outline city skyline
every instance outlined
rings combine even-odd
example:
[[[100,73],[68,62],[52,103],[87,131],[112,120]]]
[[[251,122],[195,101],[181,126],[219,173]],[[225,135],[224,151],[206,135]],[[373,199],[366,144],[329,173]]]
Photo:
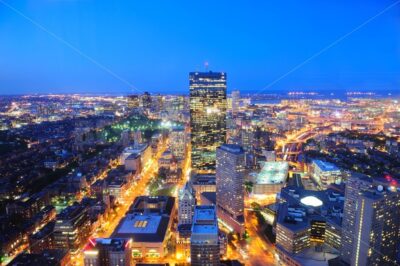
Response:
[[[0,35],[9,36],[0,43],[0,70],[0,94],[53,93],[97,93],[128,94],[142,91],[187,93],[187,71],[205,71],[205,61],[213,71],[224,71],[230,74],[228,90],[238,89],[244,92],[273,92],[297,90],[332,92],[348,90],[396,93],[400,85],[399,34],[397,12],[399,8],[396,1],[341,1],[333,3],[289,2],[284,7],[277,3],[259,3],[252,5],[213,3],[213,8],[207,8],[207,4],[188,3],[180,2],[175,4],[122,2],[91,5],[92,1],[40,1],[34,5],[24,1],[11,1],[1,0],[0,5]],[[207,34],[200,33],[207,28]]]
[[[0,0],[0,88],[0,265],[19,266],[43,265],[66,266],[261,266],[276,265],[299,266],[359,266],[400,265],[400,15],[400,0],[270,1],[241,2],[237,1],[190,1]]]

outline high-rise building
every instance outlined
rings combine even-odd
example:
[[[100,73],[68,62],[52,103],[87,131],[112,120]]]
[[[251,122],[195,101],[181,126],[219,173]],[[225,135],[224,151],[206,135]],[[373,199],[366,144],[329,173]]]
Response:
[[[217,147],[224,143],[226,139],[226,115],[227,109],[226,86],[226,74],[222,72],[193,72],[189,74],[190,84],[190,115],[192,155],[192,168],[200,172],[215,172],[216,156],[215,152]]]
[[[177,129],[173,129],[170,133],[170,149],[172,153],[177,160],[183,160],[184,158],[186,147],[186,133],[184,129],[178,128]]]
[[[240,104],[240,91],[236,90],[234,91],[232,91],[232,111],[233,115],[235,115],[239,112],[238,111]]]
[[[400,210],[400,192],[396,191],[390,191],[390,188],[385,188],[381,186],[376,190],[363,192],[359,197],[357,203],[358,206],[356,214],[355,227],[355,237],[353,245],[352,256],[350,265],[398,265],[399,224]]]
[[[344,210],[343,215],[342,230],[341,253],[341,259],[347,263],[350,263],[351,257],[351,253],[353,249],[353,245],[355,232],[355,218],[359,194],[358,193],[367,189],[372,186],[372,179],[366,176],[354,174],[352,174],[347,180],[346,184]]]
[[[237,233],[244,234],[244,182],[245,160],[244,151],[241,146],[233,144],[222,144],[217,150],[216,184],[217,206],[218,217],[226,224]]]
[[[216,180],[215,175],[205,174],[195,174],[191,176],[190,181],[192,187],[195,193],[196,201],[198,205],[203,205],[201,201],[201,194],[205,192],[216,192]],[[209,204],[204,204],[204,205],[208,205]]]
[[[143,96],[142,94],[141,97],[141,106],[145,109],[150,109],[152,105],[152,100],[149,92],[144,92]]]
[[[179,193],[179,197],[178,218],[178,223],[179,225],[186,224],[192,224],[193,215],[194,207],[196,204],[196,199],[193,191],[192,188],[188,182],[187,182],[184,187]]]
[[[374,179],[363,176],[353,176],[349,178],[346,187],[346,197],[343,221],[341,259],[351,265],[395,265],[399,263],[397,255],[399,251],[398,240],[400,236],[400,193],[395,186],[383,179]]]
[[[196,206],[194,210],[194,214],[193,221],[191,239],[191,265],[196,266],[201,266],[206,265],[213,266],[220,265],[220,251],[218,229],[218,224],[215,206],[205,206]]]

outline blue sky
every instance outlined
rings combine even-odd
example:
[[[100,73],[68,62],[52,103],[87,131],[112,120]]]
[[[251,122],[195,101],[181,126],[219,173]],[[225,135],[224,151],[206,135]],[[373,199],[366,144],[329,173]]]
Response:
[[[188,72],[204,70],[204,61],[209,62],[209,69],[227,72],[229,89],[239,89],[243,91],[260,91],[294,67],[380,12],[396,1],[390,0],[369,0],[301,1],[295,0],[277,1],[142,1],[130,0],[122,1],[96,0],[0,0],[0,94],[29,93],[130,93],[136,88],[142,91],[159,92],[188,92]],[[400,4],[395,6],[337,44],[264,91],[269,92],[293,90],[334,91],[341,90],[398,91],[400,87]]]

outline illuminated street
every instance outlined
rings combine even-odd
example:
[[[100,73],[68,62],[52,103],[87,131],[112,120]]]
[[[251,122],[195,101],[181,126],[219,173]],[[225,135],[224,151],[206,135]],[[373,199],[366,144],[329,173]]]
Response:
[[[0,63],[0,266],[191,266],[339,266],[400,265],[400,34],[399,21],[400,0],[361,1],[259,1],[98,1],[0,0]]]
[[[165,144],[158,149],[156,156],[149,161],[142,170],[141,177],[136,183],[135,185],[130,187],[126,192],[121,204],[116,208],[116,213],[111,216],[109,220],[105,222],[105,223],[100,230],[92,235],[91,238],[105,238],[110,237],[113,232],[120,222],[125,215],[129,208],[132,203],[137,196],[146,195],[146,191],[150,182],[154,176],[158,169],[158,159],[167,147],[167,140]],[[83,249],[78,254],[74,256],[75,264],[78,265],[83,265]]]

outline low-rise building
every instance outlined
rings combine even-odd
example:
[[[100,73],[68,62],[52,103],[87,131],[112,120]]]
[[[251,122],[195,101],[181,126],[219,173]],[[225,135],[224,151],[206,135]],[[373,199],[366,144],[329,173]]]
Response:
[[[90,233],[91,226],[89,217],[88,210],[85,206],[79,204],[75,204],[64,209],[60,214],[57,215],[56,222],[54,230],[54,247],[58,249],[66,249],[72,252],[76,252],[86,241]]]
[[[280,192],[282,188],[286,185],[288,174],[289,167],[288,162],[281,161],[277,162],[270,161],[272,162],[265,162],[262,167],[261,171],[258,173],[254,173],[250,175],[251,181],[253,181],[253,185],[252,194],[255,195],[261,195],[265,196],[276,195],[276,193]]]
[[[175,198],[166,196],[157,196],[153,197],[149,196],[141,196],[136,198],[130,209],[125,217],[121,222],[113,233],[113,238],[121,238],[132,239],[131,246],[133,259],[138,260],[147,258],[149,259],[164,258],[168,252],[167,244],[171,237],[172,216],[175,211]]]
[[[342,177],[342,173],[340,169],[335,165],[331,163],[319,160],[314,160],[312,163],[312,172],[311,174],[313,179],[319,186],[323,188],[327,188],[331,183],[341,182]]]
[[[96,239],[90,239],[88,244],[85,247],[83,252],[84,254],[84,266],[101,266],[105,265],[110,266],[131,266],[131,239],[107,238],[98,238]]]

